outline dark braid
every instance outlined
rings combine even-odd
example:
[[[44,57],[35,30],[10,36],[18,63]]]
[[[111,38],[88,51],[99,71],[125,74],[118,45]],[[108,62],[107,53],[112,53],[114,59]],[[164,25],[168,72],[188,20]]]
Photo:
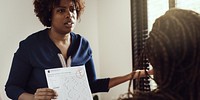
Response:
[[[149,35],[149,39],[147,40],[145,52],[148,57],[150,62],[154,69],[154,76],[155,80],[158,85],[158,89],[149,93],[140,93],[143,94],[135,97],[143,99],[136,99],[134,100],[160,100],[161,98],[164,100],[200,100],[200,15],[191,10],[175,9],[171,9],[162,16],[157,19],[154,24],[152,30]],[[144,98],[149,98],[145,99]]]

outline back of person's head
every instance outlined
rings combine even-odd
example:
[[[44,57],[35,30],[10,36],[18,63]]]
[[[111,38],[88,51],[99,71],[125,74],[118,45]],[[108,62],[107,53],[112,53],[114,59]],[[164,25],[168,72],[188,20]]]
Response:
[[[195,12],[190,10],[176,9],[170,9],[162,16],[157,19],[154,24],[152,30],[149,35],[146,46],[147,55],[151,64],[154,69],[154,78],[158,85],[158,90],[161,95],[159,96],[166,96],[172,100],[200,100],[200,15]]]

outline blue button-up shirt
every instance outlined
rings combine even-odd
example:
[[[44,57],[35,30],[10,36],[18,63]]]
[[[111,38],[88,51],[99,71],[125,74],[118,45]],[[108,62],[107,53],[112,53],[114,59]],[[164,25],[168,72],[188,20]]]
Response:
[[[8,97],[12,99],[17,100],[20,95],[25,92],[29,93],[34,94],[37,89],[39,88],[43,88],[48,87],[45,75],[45,69],[54,68],[58,68],[62,66],[58,56],[58,53],[62,53],[59,49],[53,42],[49,37],[48,32],[48,28],[43,30],[42,30],[31,35],[27,38],[25,40],[21,41],[18,49],[14,55],[12,64],[8,80],[5,87],[6,93]],[[71,62],[71,66],[85,65],[87,75],[90,87],[92,93],[99,92],[107,92],[108,90],[109,78],[100,79],[96,79],[96,77],[94,65],[92,57],[92,51],[87,40],[81,36],[72,32],[70,33],[71,37],[71,45],[70,45],[67,53],[67,57],[71,56],[72,61]]]

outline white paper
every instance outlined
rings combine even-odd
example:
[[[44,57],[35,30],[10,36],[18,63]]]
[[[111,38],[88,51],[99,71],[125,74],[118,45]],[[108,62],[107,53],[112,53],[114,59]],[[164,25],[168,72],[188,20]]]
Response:
[[[46,77],[47,79],[48,87],[55,90],[58,94],[58,100],[93,100],[92,97],[91,90],[90,90],[88,81],[86,73],[85,66],[76,66],[74,67],[61,68],[47,69],[45,71]]]

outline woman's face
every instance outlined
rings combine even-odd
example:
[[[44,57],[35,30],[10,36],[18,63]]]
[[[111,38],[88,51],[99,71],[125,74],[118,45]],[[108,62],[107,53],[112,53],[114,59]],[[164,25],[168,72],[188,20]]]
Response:
[[[67,34],[71,32],[71,30],[72,32],[74,28],[76,23],[77,18],[77,14],[74,2],[71,1],[73,0],[61,0],[59,6],[54,7],[54,8],[52,12],[52,17],[51,28],[55,31],[60,34]]]

